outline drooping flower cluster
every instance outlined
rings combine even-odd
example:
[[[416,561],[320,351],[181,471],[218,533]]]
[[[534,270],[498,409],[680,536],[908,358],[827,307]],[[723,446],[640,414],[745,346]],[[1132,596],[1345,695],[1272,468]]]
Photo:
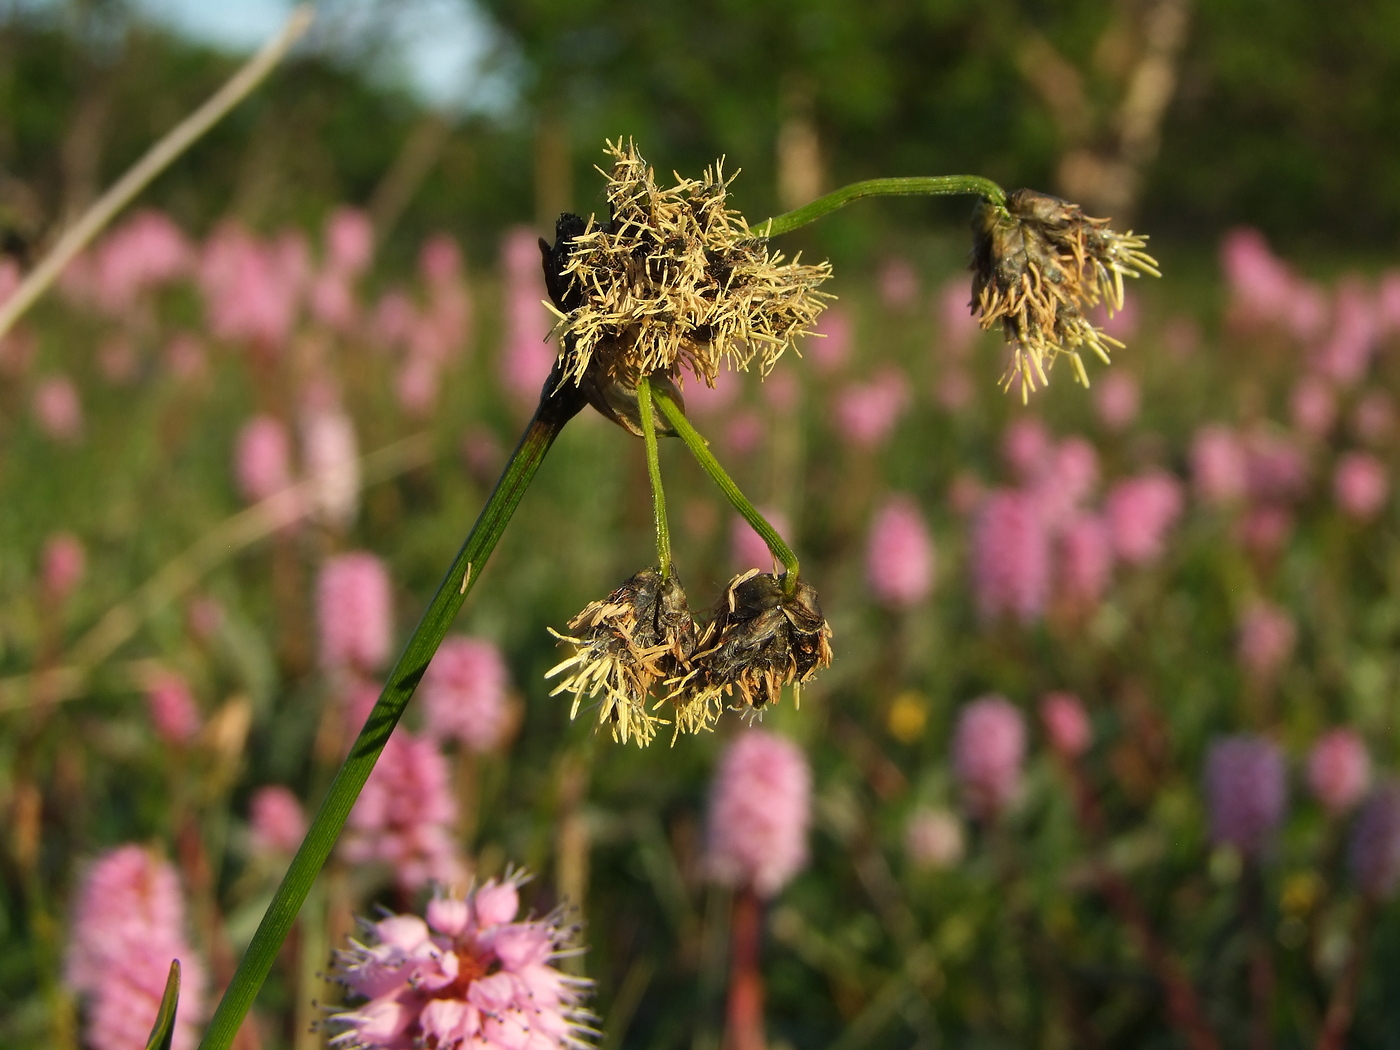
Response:
[[[722,363],[744,370],[756,359],[765,376],[790,344],[814,323],[827,298],[816,289],[830,274],[829,264],[784,263],[727,203],[728,184],[719,161],[698,180],[679,178],[670,189],[657,186],[653,172],[631,142],[606,147],[614,162],[606,190],[610,211],[609,222],[575,220],[554,250],[567,252],[551,282],[551,295],[560,311],[564,376],[581,385],[592,371],[604,382],[633,388],[638,377],[661,372],[675,377],[682,365],[711,386]]]
[[[806,863],[812,777],[805,755],[794,742],[773,733],[751,728],[743,733],[724,754],[712,784],[707,829],[707,866],[712,877],[724,885],[752,888],[761,897],[773,897]]]
[[[95,1050],[142,1050],[156,1018],[171,961],[178,958],[182,968],[181,991],[172,1050],[191,1050],[197,1039],[197,1024],[202,1018],[205,978],[202,963],[192,950],[185,934],[185,906],[175,869],[142,846],[131,844],[106,853],[93,864],[82,881],[73,913],[65,976],[71,989],[88,997],[86,1043]]]
[[[427,905],[426,921],[414,915],[392,914],[377,922],[364,924],[365,937],[337,955],[336,977],[352,994],[368,1001],[331,1015],[330,1022],[341,1029],[330,1045],[348,1050],[429,1047],[439,1050],[564,1050],[589,1047],[595,1034],[584,1004],[593,982],[562,973],[551,963],[569,953],[574,932],[558,911],[541,919],[519,919],[519,888],[526,876],[516,873],[475,888],[464,897],[438,896]]]
[[[1048,372],[1058,356],[1070,357],[1078,380],[1087,387],[1089,381],[1079,351],[1090,350],[1107,363],[1109,346],[1123,345],[1091,324],[1085,312],[1102,301],[1111,311],[1123,308],[1123,278],[1158,273],[1155,260],[1145,253],[1146,237],[1110,230],[1109,220],[1086,217],[1079,206],[1024,188],[1010,194],[1003,205],[981,203],[974,218],[973,303],[984,329],[1000,324],[1014,353],[1002,383],[1007,388],[1018,382],[1024,399],[1031,389],[1048,384]]]

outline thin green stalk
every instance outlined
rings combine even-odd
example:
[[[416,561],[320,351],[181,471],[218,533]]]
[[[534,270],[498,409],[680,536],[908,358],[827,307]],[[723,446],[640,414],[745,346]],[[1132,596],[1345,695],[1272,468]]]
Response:
[[[795,554],[778,533],[745,496],[709,450],[707,442],[696,430],[671,398],[662,390],[653,390],[652,397],[656,406],[701,466],[726,496],[735,509],[761,537],[773,555],[784,567],[789,585],[794,586],[799,573],[799,563]]]
[[[651,386],[648,378],[644,376],[639,379],[637,386],[639,412],[646,453],[648,471],[653,499],[657,548],[659,567],[663,579],[669,578],[671,570],[671,551],[668,522],[660,469]]]
[[[384,689],[336,776],[299,850],[292,861],[206,1031],[199,1050],[228,1050],[315,880],[330,855],[348,815],[406,705],[548,451],[565,424],[584,406],[583,397],[572,383],[559,387],[557,370],[546,383],[541,402],[492,493],[390,673]]]
[[[857,199],[872,196],[905,195],[975,195],[998,207],[1005,206],[1006,195],[1000,186],[988,179],[979,176],[955,175],[950,176],[886,178],[856,182],[829,193],[802,207],[756,224],[752,230],[761,236],[772,237],[790,232],[830,213]]]

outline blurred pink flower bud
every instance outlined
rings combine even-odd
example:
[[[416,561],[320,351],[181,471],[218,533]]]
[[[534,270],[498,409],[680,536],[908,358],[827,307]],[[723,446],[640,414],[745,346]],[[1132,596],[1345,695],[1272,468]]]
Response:
[[[1396,415],[1394,403],[1390,396],[1382,391],[1374,390],[1363,395],[1357,403],[1353,412],[1351,423],[1353,431],[1360,440],[1371,445],[1381,445],[1387,442],[1395,431]]]
[[[252,796],[249,810],[250,834],[250,847],[255,854],[280,856],[289,856],[298,849],[307,831],[307,822],[302,806],[296,795],[286,786],[270,785],[259,788]]]
[[[1342,278],[1337,287],[1333,327],[1330,337],[1316,350],[1316,365],[1323,374],[1345,387],[1355,384],[1368,369],[1378,333],[1376,308],[1369,291],[1361,279],[1355,276]]]
[[[512,726],[513,717],[508,696],[509,676],[503,656],[495,644],[484,639],[455,636],[443,641],[423,677],[420,687],[427,733],[438,740],[457,739],[470,751],[481,753],[495,750],[503,744]]]
[[[905,827],[905,849],[911,863],[918,868],[935,870],[953,867],[963,858],[965,845],[962,823],[955,814],[946,809],[920,806],[911,813]]]
[[[1263,557],[1272,557],[1281,552],[1286,545],[1292,533],[1294,523],[1292,514],[1286,508],[1265,504],[1250,509],[1240,522],[1237,532],[1240,540],[1251,553]]]
[[[1251,678],[1261,682],[1272,680],[1292,654],[1296,639],[1296,626],[1292,617],[1284,610],[1268,602],[1256,601],[1247,607],[1241,619],[1237,651],[1239,660]]]
[[[810,360],[819,373],[830,374],[836,372],[849,360],[854,345],[855,335],[854,323],[848,311],[838,305],[833,305],[823,312],[813,330],[813,334],[818,337],[804,340],[801,346],[803,358]],[[689,392],[687,392],[687,406],[689,406]]]
[[[321,568],[317,590],[317,603],[321,665],[327,669],[350,668],[370,672],[388,659],[392,638],[392,610],[389,575],[383,563],[376,555],[365,552],[352,552],[329,557]]]
[[[313,486],[309,497],[311,508],[323,522],[344,528],[354,521],[359,506],[360,476],[358,442],[353,421],[348,414],[335,405],[313,405],[302,414],[301,429],[304,473]]]
[[[174,867],[134,843],[106,853],[93,863],[82,879],[73,909],[64,978],[71,989],[87,998],[85,1043],[94,1050],[142,1050],[156,1019],[171,959],[181,961],[181,992],[172,1050],[193,1050],[204,1014],[205,969],[186,938],[184,902]]]
[[[1370,784],[1371,768],[1367,749],[1359,734],[1348,728],[1336,728],[1322,735],[1315,743],[1309,753],[1306,772],[1309,789],[1328,812],[1335,816],[1339,816],[1354,807],[1365,794]]]
[[[1058,559],[1056,581],[1056,598],[1071,609],[1084,613],[1091,612],[1099,605],[1109,584],[1113,562],[1113,548],[1107,525],[1099,515],[1084,514],[1072,518],[1062,529],[1058,539]]]
[[[896,608],[910,608],[926,599],[933,586],[935,561],[932,538],[917,503],[909,496],[897,494],[890,496],[876,515],[869,534],[866,563],[867,580],[875,597],[884,604]]]
[[[1099,481],[1099,464],[1097,451],[1091,443],[1081,437],[1071,437],[1052,447],[1042,457],[1040,470],[1027,478],[1027,487],[1035,498],[1046,526],[1053,531],[1063,526],[1091,496]]]
[[[1290,399],[1290,415],[1295,428],[1308,437],[1317,440],[1324,438],[1335,423],[1337,412],[1335,393],[1328,382],[1314,375],[1304,375],[1294,386]]]
[[[216,599],[205,595],[192,598],[186,609],[186,619],[191,632],[199,641],[207,642],[211,640],[223,625],[225,617],[223,609]]]
[[[968,283],[965,277],[958,277],[945,282],[938,294],[937,307],[943,346],[953,358],[964,358],[980,333],[981,329],[972,307]]]
[[[316,320],[330,328],[339,331],[348,331],[354,327],[359,318],[359,306],[350,276],[341,271],[329,270],[316,276],[310,284],[308,302],[311,314]]]
[[[446,761],[433,739],[416,737],[400,729],[391,736],[351,812],[342,846],[346,859],[353,863],[381,862],[393,869],[398,886],[407,891],[417,890],[432,880],[448,886],[462,881],[466,871],[452,827],[458,817]]]
[[[122,316],[131,310],[141,292],[167,282],[182,274],[189,265],[192,251],[181,230],[163,213],[148,209],[136,213],[106,236],[93,251],[88,276],[88,289],[95,305],[112,316]]]
[[[285,426],[279,419],[265,415],[258,415],[247,421],[240,430],[236,440],[235,457],[235,473],[240,491],[249,502],[258,502],[286,489],[292,484],[290,439]]]
[[[462,279],[463,269],[461,249],[454,237],[446,232],[439,232],[427,237],[420,250],[418,262],[420,272],[428,283],[435,286],[455,283]]]
[[[516,227],[507,233],[502,246],[505,302],[504,317],[504,348],[501,362],[502,380],[508,392],[524,403],[533,405],[553,365],[556,355],[555,348],[546,342],[552,323],[548,312],[541,302],[547,297],[536,234],[529,227]]]
[[[1221,424],[1208,424],[1197,431],[1192,442],[1192,480],[1197,496],[1205,502],[1219,504],[1238,500],[1245,494],[1247,485],[1247,463],[1244,445],[1233,430]]]
[[[1024,720],[1019,710],[1002,696],[991,695],[964,705],[958,717],[952,746],[953,772],[968,812],[975,817],[986,820],[994,819],[1010,807],[1018,795],[1026,742]]]
[[[910,262],[902,257],[895,256],[887,259],[880,265],[878,273],[878,287],[881,300],[887,308],[900,310],[907,309],[919,295],[919,280],[918,273]]]
[[[999,488],[987,496],[973,521],[971,548],[971,566],[977,605],[984,620],[1012,614],[1023,623],[1030,623],[1042,614],[1049,596],[1050,576],[1050,540],[1036,501],[1029,493]]]
[[[732,556],[735,567],[742,570],[753,568],[765,568],[777,565],[776,561],[763,540],[744,519],[737,516],[732,517],[730,535]],[[760,512],[780,535],[791,543],[791,532],[786,516],[782,512],[763,508]]]
[[[44,592],[52,601],[60,602],[65,601],[81,580],[84,574],[86,563],[85,549],[79,539],[71,533],[61,532],[51,536],[46,540],[41,559],[41,576]]]
[[[864,449],[878,448],[888,439],[908,405],[910,393],[904,374],[895,365],[882,368],[868,383],[851,383],[837,394],[834,408],[838,430],[856,447]]]
[[[1306,491],[1308,482],[1308,462],[1303,452],[1294,441],[1282,435],[1260,430],[1250,434],[1246,443],[1246,475],[1249,494],[1257,500],[1288,501],[1296,499]]]
[[[1298,281],[1290,269],[1272,253],[1265,238],[1258,230],[1246,227],[1237,227],[1227,233],[1221,244],[1221,260],[1232,301],[1232,310],[1240,320],[1250,323],[1280,323],[1288,312]]]
[[[236,224],[226,223],[217,227],[207,240],[198,267],[199,282],[204,298],[211,332],[219,339],[254,342],[268,352],[282,348],[289,339],[309,276],[309,254],[303,240],[292,233],[271,244],[261,243]]]
[[[40,427],[49,437],[66,442],[76,442],[81,438],[84,427],[82,404],[75,384],[66,376],[49,376],[38,383],[33,396],[33,408],[35,417]]]
[[[437,402],[441,383],[440,367],[435,359],[423,354],[412,354],[399,371],[396,384],[396,391],[400,405],[410,415],[423,420],[430,416]]]
[[[684,397],[687,414],[699,418],[713,417],[718,415],[733,402],[740,389],[740,378],[729,371],[720,371],[716,379],[715,387],[711,387],[702,381],[694,380],[688,383],[684,390]],[[811,356],[810,350],[803,356]]]
[[[1400,879],[1400,781],[1388,779],[1373,790],[1354,824],[1350,846],[1350,864],[1355,880],[1363,893],[1376,900],[1391,897]]]
[[[764,416],[752,409],[745,407],[733,412],[724,431],[724,440],[728,451],[735,457],[746,457],[755,451],[761,444],[765,435]]]
[[[1376,517],[1383,508],[1388,497],[1389,483],[1386,467],[1379,459],[1367,452],[1353,451],[1345,454],[1338,460],[1333,478],[1335,499],[1343,512],[1353,518],[1364,521]]]
[[[357,276],[367,269],[373,256],[374,244],[374,231],[369,217],[363,210],[347,207],[339,207],[332,212],[327,220],[325,230],[325,251],[327,268],[348,276]]]
[[[1065,758],[1074,759],[1080,757],[1092,744],[1093,734],[1091,722],[1079,698],[1069,692],[1051,692],[1043,698],[1040,705],[1040,714],[1047,738],[1053,750]]]
[[[410,333],[418,322],[418,310],[410,296],[401,289],[391,289],[382,295],[374,309],[371,325],[372,336],[387,349],[400,347],[408,342]]]
[[[1094,399],[1097,414],[1106,427],[1114,431],[1123,430],[1135,421],[1139,413],[1141,396],[1138,382],[1134,376],[1120,368],[1109,371],[1096,383]]]
[[[1240,735],[1221,739],[1212,745],[1207,755],[1205,781],[1212,841],[1232,845],[1247,856],[1258,857],[1271,834],[1282,823],[1286,802],[1286,774],[1283,755],[1275,744],[1259,736]]]
[[[1181,514],[1183,499],[1180,484],[1175,477],[1164,472],[1154,472],[1118,482],[1108,493],[1105,503],[1106,517],[1115,553],[1129,564],[1144,565],[1158,560],[1164,552],[1167,534]]]
[[[1038,418],[1020,415],[1015,417],[1003,433],[1001,445],[1001,455],[1017,480],[1024,482],[1033,481],[1040,476],[1051,453],[1053,444],[1050,434]]]
[[[147,705],[154,729],[161,740],[169,745],[185,745],[192,741],[202,727],[200,713],[188,683],[182,676],[172,672],[161,672],[153,677],[146,685]]]
[[[765,730],[749,729],[742,732],[722,756],[711,787],[707,829],[707,867],[712,877],[726,885],[752,888],[760,897],[772,897],[805,865],[807,858],[807,835],[810,818],[811,772],[802,750],[794,742]]]

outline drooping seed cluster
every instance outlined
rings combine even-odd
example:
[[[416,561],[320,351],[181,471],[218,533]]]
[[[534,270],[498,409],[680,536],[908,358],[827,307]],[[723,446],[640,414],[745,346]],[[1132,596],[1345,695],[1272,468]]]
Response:
[[[1006,389],[1018,382],[1024,399],[1031,389],[1048,384],[1048,372],[1059,355],[1070,357],[1079,383],[1089,385],[1080,350],[1091,350],[1107,364],[1109,346],[1123,346],[1091,323],[1084,311],[1102,302],[1113,312],[1123,307],[1123,277],[1160,276],[1154,259],[1145,253],[1146,237],[1109,229],[1109,220],[1087,217],[1079,206],[1024,188],[1009,195],[1004,206],[980,203],[974,218],[973,304],[985,330],[1000,323],[1014,354],[1002,382]]]
[[[551,292],[559,312],[564,377],[581,385],[592,370],[608,381],[634,387],[637,377],[661,372],[675,377],[682,366],[711,386],[722,363],[744,370],[756,359],[765,376],[795,338],[809,329],[830,297],[817,290],[831,273],[829,264],[805,265],[769,251],[766,239],[752,233],[742,215],[726,206],[728,183],[719,161],[698,180],[681,178],[669,189],[657,186],[654,173],[630,141],[607,144],[614,162],[606,190],[611,214],[608,222],[576,220],[582,228],[552,250],[560,256]]]
[[[597,701],[598,724],[609,726],[615,740],[650,744],[659,725],[673,724],[675,733],[697,733],[713,726],[726,706],[754,714],[777,702],[785,685],[793,685],[795,699],[800,699],[800,687],[831,662],[831,629],[822,615],[815,590],[807,582],[752,570],[732,578],[706,625],[692,619],[682,587],[674,574],[664,579],[656,569],[646,569],[630,578],[604,600],[591,603],[568,624],[573,635],[555,635],[576,648],[574,654],[548,672],[548,677],[566,674],[552,694],[573,693],[572,717],[576,716],[585,698]],[[668,704],[672,711],[669,718],[656,713]]]

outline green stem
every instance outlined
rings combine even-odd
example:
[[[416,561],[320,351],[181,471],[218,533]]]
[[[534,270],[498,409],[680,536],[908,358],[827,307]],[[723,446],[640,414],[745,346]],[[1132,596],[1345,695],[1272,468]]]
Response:
[[[672,399],[664,391],[656,390],[651,393],[656,406],[701,466],[726,496],[735,509],[761,537],[774,557],[783,565],[787,575],[786,586],[794,587],[799,573],[799,564],[796,555],[772,526],[744,495],[710,451],[707,443]]]
[[[354,803],[428,665],[556,437],[585,403],[575,384],[559,385],[558,368],[545,384],[541,402],[492,493],[390,673],[382,693],[336,776],[299,850],[292,861],[206,1031],[199,1050],[227,1050],[261,987],[317,876],[327,860]]]
[[[648,378],[644,376],[639,379],[637,386],[638,403],[654,509],[656,539],[659,567],[663,579],[669,578],[671,570],[671,551],[668,522],[660,469],[651,386]]]
[[[802,207],[756,224],[752,229],[756,234],[769,238],[790,232],[830,213],[857,199],[872,196],[903,195],[975,195],[998,207],[1005,206],[1006,196],[1000,185],[980,176],[956,175],[952,176],[885,178],[856,182],[829,193]]]

